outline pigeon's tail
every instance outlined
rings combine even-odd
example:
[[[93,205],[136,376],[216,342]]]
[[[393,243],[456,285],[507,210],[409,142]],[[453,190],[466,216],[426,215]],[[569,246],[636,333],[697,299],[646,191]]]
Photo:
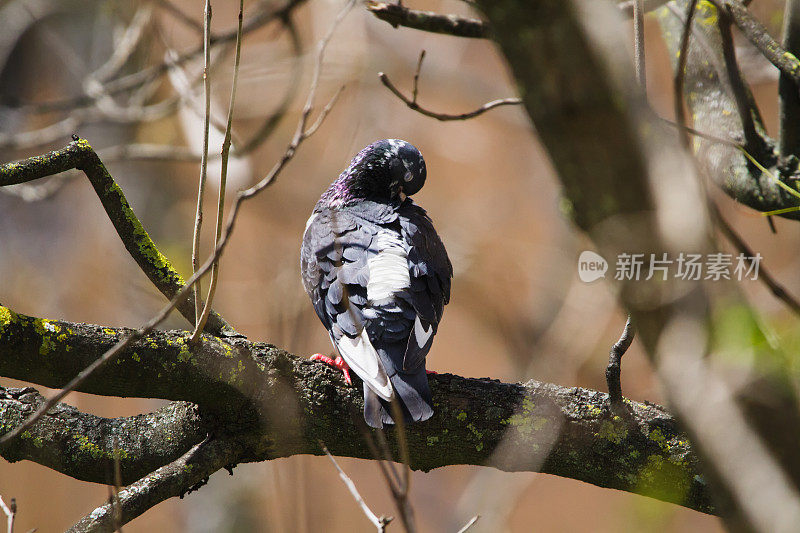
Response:
[[[404,415],[404,419],[408,422],[420,422],[429,419],[433,414],[432,397],[426,372],[423,368],[414,373],[397,373],[389,377],[396,395],[400,400],[400,405]],[[364,389],[365,406],[364,411],[364,417],[368,425],[374,428],[381,428],[385,424],[395,424],[391,414],[391,408],[390,403],[382,399],[365,384]]]
[[[382,428],[383,426],[382,420],[385,413],[381,398],[364,382],[363,386],[364,394],[364,419],[369,426],[375,428]]]

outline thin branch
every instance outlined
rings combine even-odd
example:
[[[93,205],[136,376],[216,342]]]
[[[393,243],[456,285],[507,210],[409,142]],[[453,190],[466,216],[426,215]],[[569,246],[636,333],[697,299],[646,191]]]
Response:
[[[617,3],[617,6],[624,16],[630,18],[634,17],[635,2],[639,0],[624,0]],[[647,13],[659,8],[668,2],[668,0],[643,0],[643,12]]]
[[[231,144],[231,133],[240,62],[242,33],[243,11],[243,0],[240,0],[238,19],[238,32],[237,36],[232,85],[225,133],[221,153],[221,165],[216,224],[215,244],[219,244],[223,226],[223,217],[227,179],[228,161]],[[219,272],[219,263],[217,259],[212,266],[210,283],[206,301],[191,338],[191,342],[196,342],[203,330],[209,315],[216,288]],[[198,299],[199,285],[195,288]],[[204,153],[207,158],[207,150]]]
[[[486,21],[449,14],[441,14],[433,12],[416,10],[407,8],[400,3],[392,3],[375,0],[366,0],[365,6],[375,17],[388,23],[395,27],[401,26],[428,32],[436,33],[468,38],[490,38],[492,32],[491,25]],[[626,17],[633,17],[637,1],[642,3],[642,12],[649,12],[665,4],[668,0],[628,0],[617,3],[620,10]]]
[[[176,19],[202,36],[204,29],[204,25],[188,16],[188,15],[170,1],[168,0],[158,0],[157,5],[161,8],[170,13]]]
[[[326,446],[320,440],[320,447],[333,464],[342,480],[354,499],[361,509],[363,513],[367,518],[376,528],[379,533],[384,533],[387,524],[393,519],[390,517],[378,516],[374,514],[363,499],[354,483],[341,468],[335,459],[330,453]]]
[[[470,529],[479,519],[481,515],[476,515],[466,523],[457,533],[464,533]]]
[[[485,22],[480,20],[461,17],[449,14],[443,15],[432,12],[409,9],[400,4],[390,3],[373,0],[367,0],[365,4],[367,9],[377,18],[386,22],[395,27],[402,26],[434,33],[446,34],[459,37],[474,38],[490,38],[490,26]]]
[[[756,255],[746,242],[724,218],[716,205],[710,202],[710,211],[727,240],[746,258],[751,265]],[[762,264],[758,264],[758,279],[763,282],[773,295],[784,303],[796,314],[800,315],[800,302],[784,288],[766,268]]]
[[[203,136],[203,145],[201,155],[201,168],[199,178],[195,220],[192,244],[192,270],[195,274],[199,268],[200,258],[200,242],[203,213],[203,200],[207,174],[207,169],[209,141],[211,96],[210,77],[209,67],[210,63],[210,29],[212,12],[210,0],[206,0],[204,11],[204,35],[203,43],[204,57],[203,80],[204,95]],[[198,283],[193,289],[193,293],[195,312],[195,327],[200,326],[203,306],[201,296],[202,284]]]
[[[174,66],[187,62],[203,52],[203,44],[188,52],[184,53],[174,60],[168,60],[156,65],[108,82],[105,87],[107,95],[114,96],[141,87],[156,80]],[[80,96],[42,102],[29,102],[7,101],[0,100],[0,104],[14,108],[20,108],[30,113],[45,113],[55,111],[66,111],[94,105],[96,100],[92,97],[84,94]],[[275,20],[283,20],[295,9],[307,0],[290,0],[278,8],[258,12],[244,23],[243,33],[248,34]],[[211,45],[214,46],[234,41],[236,37],[236,30],[211,35]]]
[[[634,47],[635,67],[636,76],[640,86],[646,95],[646,71],[645,52],[644,29],[644,0],[633,0]]]
[[[710,141],[734,148],[739,149],[743,149],[742,144],[729,139],[724,139],[695,129],[686,125],[682,125],[662,117],[656,117],[661,121],[673,127],[682,129],[690,134]]]
[[[88,124],[99,122],[110,122],[118,124],[135,124],[160,120],[173,114],[189,100],[190,104],[194,85],[202,80],[202,72],[192,81],[185,74],[185,89],[178,88],[175,94],[169,96],[160,101],[147,105],[131,103],[123,108],[117,104],[101,106],[99,101],[96,106],[72,110],[66,118],[38,129],[8,134],[0,134],[0,148],[23,149],[45,145],[66,137]],[[212,60],[211,71],[227,54],[227,45],[223,45],[223,50]],[[212,114],[211,119],[212,125],[217,126],[220,131],[224,131],[224,125],[220,126]],[[180,65],[174,65],[172,68],[183,75]],[[202,112],[191,105],[190,109],[202,116]],[[167,56],[172,58],[173,52],[168,49]]]
[[[466,113],[458,114],[446,114],[434,112],[419,106],[416,102],[416,93],[414,93],[414,98],[410,99],[405,96],[389,79],[385,73],[380,72],[379,77],[382,83],[393,93],[411,109],[429,117],[442,121],[465,120],[476,117],[496,107],[508,105],[519,105],[523,102],[518,98],[508,98],[495,100],[488,102],[477,109]],[[422,53],[415,78],[414,87],[416,89],[419,70],[424,55]]]
[[[631,316],[628,315],[624,329],[618,341],[612,346],[609,356],[609,362],[606,371],[606,378],[608,389],[609,399],[612,404],[617,404],[621,403],[623,399],[621,385],[621,360],[633,341],[635,336],[635,329],[631,321]]]
[[[783,48],[775,39],[770,36],[766,29],[749,11],[745,5],[736,0],[720,0],[721,7],[726,8],[737,26],[753,45],[775,66],[783,73],[790,78],[800,87],[800,62],[796,56]]]
[[[63,149],[50,152],[43,156],[37,156],[24,160],[0,165],[0,186],[24,183],[74,169],[81,170],[88,178],[99,198],[110,220],[128,252],[151,281],[164,296],[171,300],[186,283],[156,246],[131,208],[124,194],[88,142],[78,138]],[[234,330],[214,311],[205,329],[215,335],[235,335]],[[188,298],[179,304],[178,310],[192,324],[195,317],[194,303]]]
[[[755,104],[750,96],[750,92],[742,76],[736,59],[734,43],[731,28],[731,18],[724,8],[720,8],[718,18],[718,28],[720,32],[723,56],[725,61],[725,68],[740,117],[745,143],[744,147],[750,153],[759,156],[768,152],[766,143],[756,129],[753,113]]]
[[[10,501],[10,505],[6,505],[6,504],[0,495],[0,507],[6,516],[7,518],[7,533],[13,533],[16,510],[16,501],[13,497]]]
[[[800,152],[800,113],[800,88],[796,80],[781,70],[779,81],[780,109],[780,131],[779,136],[780,154],[785,158],[791,155],[797,156]],[[800,51],[800,0],[787,0],[784,13],[783,45],[787,52],[796,56]]]
[[[245,155],[259,147],[272,133],[289,110],[294,97],[299,93],[300,83],[303,77],[302,44],[300,35],[290,13],[282,22],[288,33],[294,58],[291,77],[280,103],[274,111],[266,118],[262,124],[241,147],[237,146],[236,155]]]
[[[416,533],[417,529],[414,517],[414,513],[409,498],[411,477],[410,474],[410,465],[411,465],[406,432],[404,415],[398,399],[394,398],[390,405],[394,422],[396,439],[400,453],[400,457],[403,465],[403,476],[398,485],[390,487],[404,527],[407,533]],[[379,435],[384,435],[380,431]],[[381,441],[383,445],[386,441]],[[388,454],[388,447],[386,450]]]
[[[412,103],[416,104],[417,100],[418,92],[418,83],[422,65],[426,53],[425,49],[421,50],[413,80],[412,99]]]
[[[130,24],[126,29],[121,38],[115,44],[112,54],[106,62],[88,76],[83,86],[89,95],[93,93],[93,87],[97,87],[102,93],[102,83],[106,81],[118,73],[130,59],[144,35],[144,30],[150,22],[152,16],[153,6],[146,4],[137,10]]]
[[[154,471],[120,492],[121,524],[127,523],[160,502],[172,497],[183,495],[206,482],[210,475],[228,465],[236,462],[244,449],[237,441],[221,439],[209,439],[195,446],[180,458]],[[111,503],[107,503],[88,514],[67,531],[71,533],[110,532],[115,528],[114,514]]]
[[[686,72],[686,68],[689,46],[689,39],[691,35],[692,22],[697,4],[697,0],[691,0],[688,5],[686,17],[683,26],[683,30],[681,36],[677,67],[674,79],[674,107],[675,119],[679,126],[678,130],[681,141],[685,149],[689,150],[691,145],[686,129],[687,127],[684,111],[683,98],[683,91]]]

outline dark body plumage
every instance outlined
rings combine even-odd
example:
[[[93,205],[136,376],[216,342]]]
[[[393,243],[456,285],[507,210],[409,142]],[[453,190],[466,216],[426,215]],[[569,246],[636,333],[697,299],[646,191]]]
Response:
[[[443,245],[425,211],[405,195],[417,192],[425,182],[426,170],[421,154],[411,144],[397,140],[383,140],[369,145],[354,158],[350,165],[320,198],[307,224],[301,251],[301,272],[304,286],[320,319],[327,329],[339,354],[364,382],[365,419],[373,428],[392,422],[387,403],[396,394],[409,421],[427,420],[434,412],[424,363],[449,298],[452,267]]]

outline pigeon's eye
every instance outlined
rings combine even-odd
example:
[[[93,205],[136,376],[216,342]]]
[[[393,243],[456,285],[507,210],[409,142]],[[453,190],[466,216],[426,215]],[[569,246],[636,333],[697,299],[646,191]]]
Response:
[[[403,178],[405,182],[408,182],[412,180],[413,178],[411,171],[407,171],[404,176]]]

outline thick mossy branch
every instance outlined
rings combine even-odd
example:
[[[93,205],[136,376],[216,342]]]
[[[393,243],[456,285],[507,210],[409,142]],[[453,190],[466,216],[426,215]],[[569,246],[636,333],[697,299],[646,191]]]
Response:
[[[706,134],[744,144],[742,121],[727,77],[721,38],[717,23],[719,16],[716,6],[707,1],[700,1],[694,18],[692,40],[686,62],[684,93],[694,127]],[[779,160],[775,141],[769,137],[761,124],[757,111],[753,107],[752,112],[757,132],[762,138],[765,149],[760,153],[750,154],[771,173],[765,173],[751,163],[743,153],[734,147],[701,137],[694,138],[697,156],[709,176],[720,188],[737,201],[759,211],[765,212],[800,206],[800,200],[787,192],[776,183],[776,177],[795,190],[799,176],[796,165],[787,165]],[[674,5],[665,6],[656,12],[671,58],[675,67],[688,1],[677,0]],[[791,211],[779,214],[785,218],[800,219],[800,211]]]
[[[62,149],[24,160],[0,165],[0,187],[27,182],[73,169],[82,170],[91,183],[114,227],[127,250],[145,274],[164,296],[170,299],[183,287],[184,281],[156,246],[131,208],[122,191],[87,141],[81,139],[72,142]],[[216,335],[234,334],[233,329],[213,310],[204,331]],[[177,309],[191,323],[195,323],[194,301],[188,297],[177,305]]]
[[[114,460],[119,460],[123,484],[127,485],[180,456],[206,436],[196,407],[187,403],[175,402],[155,412],[129,417],[109,419],[79,412],[75,407],[61,403],[19,438],[0,450],[0,455],[10,462],[30,460],[80,480],[113,484]],[[44,399],[34,388],[13,389],[0,387],[0,430],[4,433],[19,424],[43,403]]]
[[[451,375],[430,376],[436,414],[429,422],[410,426],[408,436],[413,468],[427,470],[453,464],[489,465],[511,471],[539,471],[658,498],[704,512],[713,512],[706,485],[699,473],[695,456],[685,436],[678,430],[672,417],[658,406],[627,402],[612,410],[607,394],[534,382],[510,384],[488,379],[469,379]],[[361,417],[362,397],[360,386],[346,387],[338,373],[267,344],[236,339],[230,344],[207,335],[197,347],[187,345],[188,333],[180,331],[154,332],[86,381],[79,390],[104,395],[165,398],[195,402],[208,417],[211,435],[236,436],[250,443],[236,462],[258,461],[297,454],[322,454],[317,442],[322,440],[335,455],[372,459],[353,417]],[[127,330],[25,317],[0,306],[0,375],[23,379],[49,386],[59,386],[115,343]],[[201,433],[194,427],[180,442],[191,442]],[[18,415],[10,422],[3,420],[6,431],[19,421]],[[126,451],[132,455],[139,453],[134,445]],[[92,480],[105,482],[104,472]]]

